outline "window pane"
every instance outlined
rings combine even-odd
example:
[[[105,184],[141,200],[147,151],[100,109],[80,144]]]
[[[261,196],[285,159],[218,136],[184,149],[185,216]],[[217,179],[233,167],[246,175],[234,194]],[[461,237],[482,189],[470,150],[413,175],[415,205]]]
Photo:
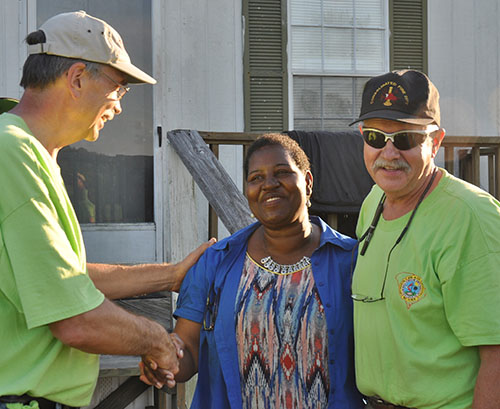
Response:
[[[324,28],[324,55],[325,57],[324,70],[329,71],[352,71],[353,67],[353,29]]]
[[[353,26],[353,0],[323,0],[323,5],[324,21],[323,19],[325,25],[344,25]]]
[[[58,160],[67,189],[81,223],[120,223],[153,222],[153,121],[152,112],[153,90],[151,85],[134,85],[122,101],[123,114],[117,116],[103,128],[98,141],[92,143],[83,141],[61,150]],[[139,1],[107,0],[102,2],[91,0],[37,0],[37,22],[39,26],[50,17],[59,13],[77,10],[86,10],[89,14],[105,20],[119,32],[123,39],[131,59],[135,64],[148,73],[152,73],[151,1]]]
[[[328,129],[336,130],[349,129],[348,124],[358,117],[360,108],[363,87],[368,78],[385,71],[387,67],[388,48],[386,32],[386,0],[322,0],[321,6],[322,20],[322,27],[309,28],[293,26],[299,22],[312,21],[311,15],[317,16],[318,1],[292,0],[292,29],[291,33],[292,69],[294,76],[293,86],[294,128],[307,130]],[[307,76],[307,73],[316,74],[320,72],[322,76]],[[309,4],[313,10],[308,9]]]
[[[291,24],[306,25],[321,25],[321,0],[291,0],[291,8],[290,12],[291,16]]]
[[[354,78],[354,88],[355,86],[354,93],[355,97],[354,106],[354,114],[353,118],[355,118],[359,117],[360,109],[361,111],[362,93],[365,85],[369,78],[364,78],[360,77],[362,78]]]
[[[292,69],[298,71],[320,71],[322,67],[321,36],[321,28],[297,27],[292,27]]]
[[[374,27],[381,28],[385,26],[383,19],[384,15],[384,5],[383,0],[356,0],[356,26],[369,27]]]
[[[347,122],[353,117],[353,103],[352,99],[353,93],[353,82],[352,78],[326,77],[323,80],[324,110],[324,118],[347,118]]]
[[[384,31],[380,30],[356,30],[356,68],[358,72],[382,72],[385,68],[384,62],[385,58],[384,35]]]
[[[323,130],[328,131],[340,131],[351,130],[351,128],[347,125],[352,121],[346,120],[324,120],[323,125]]]
[[[317,119],[315,120],[294,120],[294,130],[314,131],[321,130],[322,130],[321,120]]]
[[[321,78],[317,77],[294,77],[293,87],[294,105],[294,117],[303,119],[308,118],[321,118]]]

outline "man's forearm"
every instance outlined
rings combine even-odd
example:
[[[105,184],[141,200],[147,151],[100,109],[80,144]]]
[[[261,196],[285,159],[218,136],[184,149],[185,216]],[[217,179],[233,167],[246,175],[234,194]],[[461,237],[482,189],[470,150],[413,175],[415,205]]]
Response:
[[[177,291],[180,284],[180,276],[176,264],[149,264],[129,266],[104,264],[88,263],[87,267],[89,275],[97,288],[104,293],[107,298],[112,299],[124,298],[159,291]]]
[[[175,347],[172,342],[169,335],[161,325],[144,317],[134,315],[115,305],[110,300],[105,300],[100,306],[88,312],[50,324],[49,326],[54,336],[67,345],[89,353],[100,354],[133,355],[151,355],[159,365],[170,370],[173,367],[177,368],[177,360]]]
[[[179,291],[183,279],[190,267],[195,264],[199,258],[208,247],[215,243],[216,239],[212,239],[207,242],[203,243],[189,254],[181,261],[175,264],[148,264],[129,266],[104,264],[88,263],[87,267],[89,275],[98,289],[104,293],[107,298],[112,299],[124,298],[159,291]]]
[[[500,345],[488,345],[486,346],[480,346],[481,365],[479,370],[474,393],[473,409],[496,409],[500,408]]]

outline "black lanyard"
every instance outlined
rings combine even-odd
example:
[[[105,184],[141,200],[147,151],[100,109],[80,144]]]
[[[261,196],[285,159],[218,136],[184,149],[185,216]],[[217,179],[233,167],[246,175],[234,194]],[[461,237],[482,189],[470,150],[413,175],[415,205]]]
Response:
[[[362,256],[364,255],[373,236],[376,227],[378,223],[383,210],[386,197],[385,192],[381,198],[379,202],[373,219],[369,227],[359,240],[359,242],[364,241],[360,254]],[[390,252],[394,249],[394,248],[402,239],[408,230],[418,208],[422,202],[424,198],[428,192],[438,172],[437,167],[433,172],[433,173],[429,182],[423,192],[420,196],[418,201],[406,225],[402,231],[400,235],[396,241]]]

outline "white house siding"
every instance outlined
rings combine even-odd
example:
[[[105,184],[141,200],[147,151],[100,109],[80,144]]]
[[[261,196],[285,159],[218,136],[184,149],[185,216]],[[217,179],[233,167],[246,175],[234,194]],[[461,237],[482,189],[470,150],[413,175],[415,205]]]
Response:
[[[4,0],[0,2],[0,97],[7,97],[20,98],[23,89],[19,86],[22,70],[22,65],[26,57],[26,47],[19,47],[20,43],[25,37],[28,32],[28,17],[26,1],[12,0]]]
[[[161,72],[156,112],[165,135],[166,131],[179,128],[218,131],[243,131],[243,95],[241,3],[233,0],[166,0],[160,4],[162,19],[156,22],[162,27],[157,50],[155,69]],[[198,243],[207,238],[207,203],[178,157],[167,145],[163,153],[165,157],[165,208],[166,240],[171,244],[166,246],[168,259],[177,259]],[[221,151],[221,159],[237,183],[241,181],[240,158],[241,150],[225,146]]]
[[[429,74],[439,89],[441,97],[442,124],[450,135],[465,136],[498,136],[500,128],[500,59],[500,34],[499,30],[500,18],[500,0],[428,0],[428,48]]]
[[[428,59],[429,75],[440,91],[442,125],[450,136],[498,136],[500,131],[500,0],[428,0]],[[482,188],[488,190],[488,165],[486,157],[481,157],[480,173],[481,177],[480,184]],[[438,160],[441,167],[445,162],[441,151]]]

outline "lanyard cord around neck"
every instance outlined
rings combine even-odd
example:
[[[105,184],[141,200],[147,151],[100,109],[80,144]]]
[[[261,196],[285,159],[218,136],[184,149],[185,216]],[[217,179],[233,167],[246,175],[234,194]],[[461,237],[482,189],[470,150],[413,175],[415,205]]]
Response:
[[[363,256],[364,255],[370,242],[383,210],[386,197],[385,192],[381,198],[378,205],[373,219],[371,224],[365,233],[360,238],[359,242],[365,240],[365,241],[359,255]],[[426,195],[430,189],[439,170],[435,168],[429,182],[420,196],[416,205],[406,225],[388,254],[390,255],[392,251],[396,246],[400,242],[407,231],[415,215],[418,208],[422,202]]]

